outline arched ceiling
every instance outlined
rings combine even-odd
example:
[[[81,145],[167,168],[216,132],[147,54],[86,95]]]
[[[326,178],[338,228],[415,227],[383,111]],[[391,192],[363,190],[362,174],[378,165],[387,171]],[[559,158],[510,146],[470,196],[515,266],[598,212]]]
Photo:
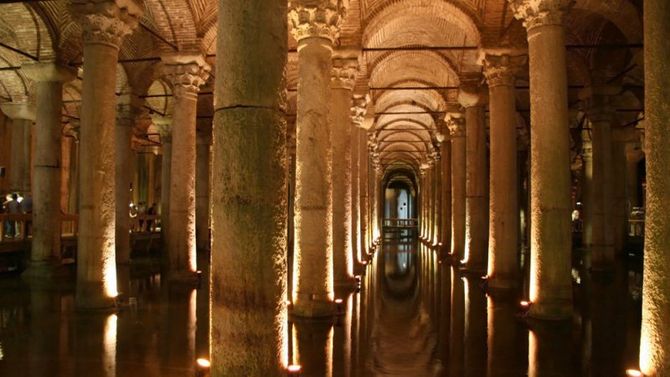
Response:
[[[524,27],[514,17],[505,0],[349,0],[348,12],[342,21],[340,37],[337,48],[360,49],[360,69],[355,91],[359,94],[369,91],[372,102],[369,112],[375,121],[369,131],[371,153],[387,167],[409,169],[414,172],[433,157],[441,138],[442,120],[446,111],[458,110],[457,95],[462,77],[482,73],[478,61],[481,47],[512,46],[523,49],[526,44]],[[216,50],[217,0],[137,0],[144,8],[144,14],[136,31],[124,41],[120,54],[118,93],[134,93],[145,99],[146,108],[169,116],[171,109],[171,89],[160,80],[158,66],[162,55],[182,52],[205,54],[213,66]],[[576,0],[567,18],[568,67],[571,105],[578,103],[578,88],[593,82],[613,80],[629,86],[627,93],[637,96],[640,103],[642,70],[639,45],[642,41],[641,0]],[[56,59],[79,68],[82,60],[81,31],[68,12],[68,0],[0,3],[0,76],[0,102],[21,99],[30,95],[31,83],[22,75],[19,66],[35,60],[47,61]],[[287,70],[288,97],[294,102],[298,77],[295,41],[289,35],[289,58]],[[77,117],[80,82],[75,81],[65,86],[65,116]],[[528,116],[527,71],[518,76],[517,103],[520,113]],[[198,103],[199,118],[206,122],[212,111],[211,89],[204,88]],[[289,109],[295,109],[295,103],[289,103]],[[599,71],[602,77],[593,77]]]

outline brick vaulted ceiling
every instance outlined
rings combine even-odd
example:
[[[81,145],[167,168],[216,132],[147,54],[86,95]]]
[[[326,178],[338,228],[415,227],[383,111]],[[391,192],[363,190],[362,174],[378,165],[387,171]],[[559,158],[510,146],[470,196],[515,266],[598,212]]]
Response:
[[[360,68],[356,89],[357,94],[370,93],[369,115],[372,119],[371,137],[379,141],[379,149],[388,162],[406,162],[417,168],[433,150],[441,134],[446,133],[442,120],[446,112],[459,109],[456,100],[459,83],[466,77],[481,77],[481,67],[478,63],[479,48],[500,47],[526,48],[525,28],[513,16],[506,0],[349,0],[347,13],[342,24],[339,47],[360,49]],[[628,91],[622,95],[623,107],[642,107],[641,14],[641,0],[576,0],[567,20],[568,65],[570,84],[570,105],[579,109],[578,88],[594,82],[617,82]],[[124,42],[121,51],[117,90],[119,94],[132,92],[146,98],[146,107],[155,113],[169,115],[171,90],[157,75],[159,57],[164,54],[179,52],[206,54],[213,67],[216,49],[217,4],[215,0],[143,0],[144,15],[138,30]],[[67,0],[37,1],[0,3],[0,76],[0,102],[30,97],[31,84],[17,68],[24,62],[57,60],[80,67],[82,57],[81,32],[67,12]],[[81,80],[76,80],[65,87],[64,115],[77,117]],[[528,107],[527,72],[518,76],[517,106],[519,113],[519,127],[524,127]],[[297,77],[296,42],[289,37],[289,65],[288,74],[289,96],[294,100]],[[206,120],[212,108],[211,88],[203,88],[199,102],[199,116]],[[621,116],[621,124],[638,115],[632,112]]]

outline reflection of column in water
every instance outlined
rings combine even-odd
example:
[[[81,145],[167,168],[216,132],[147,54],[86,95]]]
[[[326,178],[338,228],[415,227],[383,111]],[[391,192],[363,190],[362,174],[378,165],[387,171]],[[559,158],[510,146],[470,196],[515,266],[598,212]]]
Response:
[[[352,367],[352,376],[358,376],[359,365],[360,361],[360,349],[362,345],[361,340],[361,297],[360,293],[355,293],[351,295],[353,300],[352,305],[353,310],[352,319],[352,359],[351,363]]]
[[[464,282],[465,300],[465,325],[464,356],[465,376],[481,377],[485,375],[485,368],[487,355],[486,344],[486,300],[483,292],[468,278],[463,278]]]
[[[107,317],[104,328],[103,349],[103,359],[104,377],[116,377],[116,363],[117,329],[117,321],[118,319],[116,314],[112,314]]]
[[[295,363],[302,366],[302,377],[333,377],[333,345],[334,331],[332,325],[329,321],[324,321],[300,319],[294,322],[293,331],[294,351],[293,358]]]
[[[592,319],[592,365],[595,376],[615,376],[625,369],[635,365],[626,366],[622,364],[623,347],[625,343],[625,307],[623,302],[627,297],[621,294],[625,288],[621,286],[621,277],[625,272],[616,271],[612,276],[613,279],[600,279],[592,281],[592,294],[590,298]]]
[[[519,331],[515,316],[516,310],[514,303],[508,298],[502,299],[488,297],[487,313],[488,319],[488,350],[487,377],[507,377],[523,375],[523,364],[519,358],[525,354],[520,348],[525,348],[520,340]]]
[[[31,286],[29,297],[29,305],[28,309],[30,314],[28,344],[29,349],[27,370],[22,371],[29,376],[43,376],[51,373],[50,366],[44,362],[45,358],[52,358],[58,339],[59,334],[58,329],[51,325],[49,320],[55,315],[60,317],[61,309],[57,307],[61,302],[54,300],[59,297],[52,292],[40,287]],[[68,320],[63,318],[59,323],[68,322]],[[55,309],[58,313],[53,313]],[[67,353],[67,344],[65,350]]]
[[[334,332],[333,368],[333,375],[340,377],[350,376],[351,370],[352,330],[353,294],[348,294],[346,301],[346,306],[344,315],[337,317]]]
[[[443,366],[448,365],[450,331],[449,326],[450,322],[451,300],[450,302],[451,284],[451,273],[446,264],[441,264],[439,270],[439,275],[440,288],[439,292],[440,314],[437,321],[438,329],[438,357],[441,361]]]
[[[196,307],[196,339],[195,354],[196,358],[204,358],[209,360],[210,358],[209,314],[209,304],[210,300],[209,279],[205,278],[202,282],[202,288],[197,292]],[[203,276],[207,276],[206,271]]]
[[[570,323],[564,322],[552,322],[548,323],[534,322],[532,328],[529,332],[528,369],[528,377],[563,377],[574,376],[571,372],[571,352],[572,348],[571,339],[571,328]]]
[[[174,290],[166,289],[165,296],[165,302],[166,310],[163,314],[163,326],[161,333],[165,339],[160,341],[161,353],[161,364],[167,367],[183,368],[186,366],[194,366],[195,360],[195,339],[196,317],[195,313],[197,297],[193,289],[180,289],[175,287]]]
[[[456,270],[452,267],[451,274],[451,309],[450,332],[449,365],[449,376],[463,376],[464,351],[463,347],[464,337],[464,287],[463,280],[456,274]]]

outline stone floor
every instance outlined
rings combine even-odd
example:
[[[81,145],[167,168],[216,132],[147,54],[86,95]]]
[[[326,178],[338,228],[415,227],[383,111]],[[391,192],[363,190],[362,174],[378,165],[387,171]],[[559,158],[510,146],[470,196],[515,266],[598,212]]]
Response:
[[[329,323],[300,321],[291,325],[290,359],[303,367],[302,377],[443,376],[455,377],[530,376],[624,376],[625,369],[636,365],[639,336],[641,275],[635,263],[620,263],[615,272],[596,277],[574,270],[575,294],[578,309],[571,323],[536,323],[524,320],[519,314],[519,297],[487,297],[480,287],[481,279],[463,275],[437,260],[434,252],[422,246],[395,243],[385,245],[372,262],[362,280],[361,292],[342,296],[343,308],[333,327]],[[16,276],[0,277],[0,376],[85,376],[90,377],[195,376],[195,358],[207,356],[208,299],[206,286],[196,289],[169,289],[163,285],[155,264],[142,261],[119,271],[119,284],[123,305],[117,313],[80,313],[73,310],[75,285],[70,281],[43,287],[28,287]]]

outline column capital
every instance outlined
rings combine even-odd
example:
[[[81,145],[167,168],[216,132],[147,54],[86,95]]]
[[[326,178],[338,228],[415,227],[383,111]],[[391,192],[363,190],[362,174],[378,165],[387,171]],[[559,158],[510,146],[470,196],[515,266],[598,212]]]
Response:
[[[499,54],[494,54],[483,51],[480,59],[484,69],[484,75],[490,88],[501,86],[514,86],[515,82],[515,76],[526,62],[526,56],[516,56],[505,53]]]
[[[60,82],[65,83],[74,80],[76,77],[76,69],[53,62],[38,63],[26,63],[21,65],[21,70],[27,77],[29,79],[35,82]]]
[[[574,0],[509,0],[516,19],[523,20],[523,25],[529,31],[534,28],[539,26],[556,25],[562,25],[564,17]]]
[[[35,121],[36,117],[36,112],[35,105],[27,101],[23,101],[19,102],[7,102],[0,104],[0,110],[8,117],[13,120],[28,120]]]
[[[447,113],[445,117],[445,121],[450,133],[451,138],[461,138],[465,136],[465,122],[463,116],[459,113]]]
[[[162,62],[162,75],[172,84],[175,96],[184,96],[196,99],[201,86],[206,82],[210,75],[211,68],[202,55],[168,55],[161,58]]]
[[[355,86],[357,73],[359,68],[358,59],[356,58],[349,58],[339,57],[335,56],[332,61],[331,76],[331,88],[336,89],[340,89],[353,90]]]
[[[481,92],[480,81],[481,83],[481,78],[480,74],[475,76],[465,77],[460,80],[459,90],[457,99],[460,105],[466,108],[477,106],[482,106],[484,103],[484,93]]]
[[[152,121],[154,124],[160,135],[161,141],[171,142],[171,132],[172,118],[168,116],[164,116],[153,114],[151,116]]]
[[[341,22],[345,17],[348,0],[319,0],[315,1],[303,0],[290,0],[288,3],[288,19],[292,34],[299,43],[302,39],[313,38],[324,38],[330,40],[333,44],[339,36]]]
[[[109,0],[105,1],[93,0],[71,0],[69,8],[75,19],[81,26],[83,30],[83,38],[85,44],[104,44],[119,49],[124,37],[129,34],[136,28],[143,13],[141,6],[133,0]]]
[[[351,116],[353,125],[359,128],[365,129],[364,124],[365,118],[367,114],[367,109],[370,99],[368,95],[353,95],[353,105],[351,108]]]

